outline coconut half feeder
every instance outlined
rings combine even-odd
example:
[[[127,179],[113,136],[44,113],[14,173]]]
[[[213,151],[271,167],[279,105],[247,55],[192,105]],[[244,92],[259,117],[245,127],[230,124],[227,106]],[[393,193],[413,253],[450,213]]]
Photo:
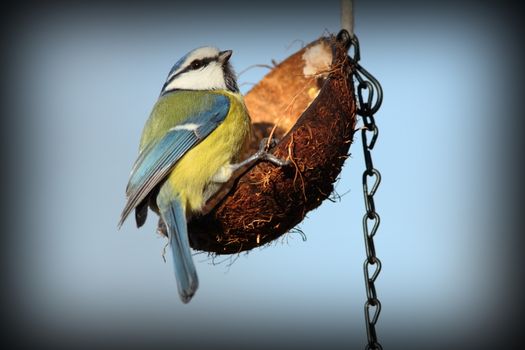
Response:
[[[259,247],[281,236],[301,222],[307,213],[321,204],[333,192],[333,184],[337,179],[349,150],[356,122],[356,109],[352,81],[350,75],[353,69],[352,63],[347,54],[350,43],[349,35],[341,35],[326,37],[313,42],[291,56],[271,70],[245,97],[245,102],[252,120],[253,133],[246,156],[258,150],[261,139],[272,136],[280,141],[269,151],[276,156],[291,161],[288,166],[280,167],[264,161],[257,163],[242,171],[220,191],[208,201],[203,215],[195,217],[189,222],[189,232],[190,244],[194,249],[219,254],[233,254]]]

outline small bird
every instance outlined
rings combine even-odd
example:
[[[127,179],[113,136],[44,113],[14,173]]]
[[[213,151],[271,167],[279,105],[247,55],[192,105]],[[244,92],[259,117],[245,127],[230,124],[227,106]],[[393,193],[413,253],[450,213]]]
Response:
[[[196,292],[199,283],[190,248],[187,229],[187,221],[192,214],[200,212],[207,200],[229,180],[235,170],[256,160],[267,160],[282,167],[288,163],[268,153],[263,146],[253,155],[240,163],[236,163],[251,133],[251,121],[238,87],[234,71],[229,61],[232,50],[221,51],[214,47],[201,47],[190,52],[177,61],[170,71],[142,133],[138,157],[134,164],[126,190],[127,201],[118,224],[119,228],[134,209],[137,227],[141,227],[147,219],[148,206],[160,216],[159,227],[166,230],[173,258],[179,296],[184,303],[188,303]]]

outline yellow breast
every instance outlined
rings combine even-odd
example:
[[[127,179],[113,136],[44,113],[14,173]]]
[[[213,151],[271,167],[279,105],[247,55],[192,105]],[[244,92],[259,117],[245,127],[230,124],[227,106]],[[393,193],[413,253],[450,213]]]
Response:
[[[207,137],[183,156],[176,165],[169,176],[168,180],[186,205],[186,210],[194,212],[201,210],[205,200],[203,193],[210,183],[215,174],[227,165],[236,162],[250,133],[251,122],[241,95],[222,91],[220,93],[228,97],[230,101],[230,109],[224,121]]]

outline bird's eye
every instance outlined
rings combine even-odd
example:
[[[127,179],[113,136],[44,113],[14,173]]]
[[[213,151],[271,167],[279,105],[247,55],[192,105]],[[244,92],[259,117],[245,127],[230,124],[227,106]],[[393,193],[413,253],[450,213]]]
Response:
[[[192,69],[198,69],[202,67],[203,66],[203,62],[199,60],[194,60],[190,65]]]

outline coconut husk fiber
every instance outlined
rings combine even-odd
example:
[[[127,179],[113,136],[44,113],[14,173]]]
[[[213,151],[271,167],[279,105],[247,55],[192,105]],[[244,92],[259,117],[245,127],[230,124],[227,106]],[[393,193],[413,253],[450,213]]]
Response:
[[[352,70],[351,61],[347,56],[348,42],[343,39],[331,36],[317,40],[295,53],[271,70],[244,98],[252,120],[253,134],[246,155],[252,154],[258,149],[260,140],[271,135],[280,141],[269,151],[278,157],[290,161],[290,165],[282,167],[262,161],[244,169],[207,203],[204,214],[191,219],[189,226],[190,245],[195,249],[220,254],[234,254],[261,246],[281,236],[300,223],[308,212],[317,207],[332,193],[334,184],[348,155],[356,121],[356,109],[353,87],[350,75]]]

